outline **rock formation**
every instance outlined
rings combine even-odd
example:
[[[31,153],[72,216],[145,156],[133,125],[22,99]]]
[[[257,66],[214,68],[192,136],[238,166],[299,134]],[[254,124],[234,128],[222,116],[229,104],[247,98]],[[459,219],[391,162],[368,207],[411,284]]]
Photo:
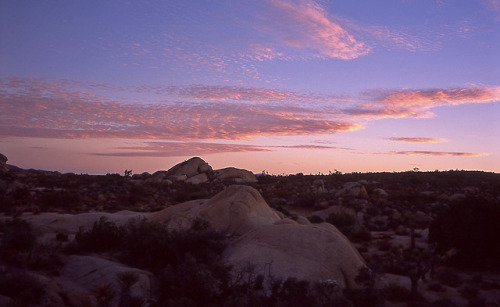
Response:
[[[212,167],[206,162],[202,159],[198,157],[194,157],[176,165],[171,168],[166,172],[167,176],[181,176],[185,175],[189,178],[197,175],[202,173],[206,173],[212,171]]]
[[[336,197],[343,196],[362,197],[366,197],[367,193],[366,189],[362,183],[358,182],[348,182],[344,184],[343,189],[342,189],[336,193]]]
[[[214,171],[210,165],[202,159],[198,157],[194,157],[190,159],[174,166],[167,171],[159,171],[153,174],[149,181],[160,182],[167,180],[172,181],[183,181],[194,184],[198,184],[205,183],[211,180],[228,180],[237,183],[254,183],[258,181],[255,175],[251,172],[247,170],[231,167],[220,169]]]
[[[328,279],[336,280],[341,287],[356,287],[354,279],[357,275],[359,268],[364,266],[362,258],[345,237],[332,224],[301,224],[289,219],[281,219],[266,203],[258,191],[251,187],[235,185],[230,187],[209,200],[199,200],[189,202],[165,209],[149,216],[149,220],[168,223],[169,227],[177,229],[187,228],[196,217],[201,218],[208,221],[214,229],[227,234],[232,240],[225,254],[229,262],[237,268],[253,267],[256,274],[262,274],[267,277],[280,278],[294,277],[315,282]]]
[[[358,287],[354,280],[358,274],[360,267],[364,266],[361,257],[345,236],[332,225],[327,223],[302,225],[288,219],[285,223],[279,222],[275,224],[263,226],[250,231],[236,240],[226,251],[228,261],[238,268],[253,267],[256,274],[262,274],[267,277],[286,279],[288,277],[293,277],[314,282],[333,280],[343,288],[349,287],[353,288]]]
[[[0,153],[0,174],[4,174],[8,172],[9,170],[9,168],[7,164],[6,165],[7,160],[8,160],[6,156]]]
[[[215,171],[215,178],[219,179],[220,180],[228,180],[228,179],[232,180],[237,183],[249,183],[256,182],[258,181],[255,175],[251,172],[247,170],[235,168],[233,167],[227,167],[229,168],[220,169]]]
[[[250,230],[263,225],[268,225],[280,220],[279,216],[269,207],[258,191],[253,188],[247,186],[233,185],[213,197],[209,200],[196,200],[170,207],[149,216],[150,221],[164,222],[168,223],[169,227],[176,229],[184,229],[190,226],[196,218],[201,218],[208,221],[215,230],[231,235],[241,235]]]

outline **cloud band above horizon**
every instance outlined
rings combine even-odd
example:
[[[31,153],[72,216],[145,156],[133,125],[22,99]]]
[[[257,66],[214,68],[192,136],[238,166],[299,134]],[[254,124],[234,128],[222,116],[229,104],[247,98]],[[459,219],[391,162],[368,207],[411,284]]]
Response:
[[[275,89],[231,86],[141,86],[126,88],[118,88],[105,84],[85,84],[67,80],[60,81],[9,77],[0,78],[0,136],[56,138],[121,138],[187,140],[215,140],[219,139],[234,140],[248,139],[263,136],[282,136],[331,134],[361,129],[366,121],[386,117],[400,118],[411,117],[419,118],[435,106],[454,106],[469,103],[488,103],[500,101],[500,86],[475,86],[449,89],[391,90],[364,92],[360,97],[336,96]],[[394,141],[413,142],[439,142],[438,138],[393,138]],[[120,98],[128,95],[135,98]]]

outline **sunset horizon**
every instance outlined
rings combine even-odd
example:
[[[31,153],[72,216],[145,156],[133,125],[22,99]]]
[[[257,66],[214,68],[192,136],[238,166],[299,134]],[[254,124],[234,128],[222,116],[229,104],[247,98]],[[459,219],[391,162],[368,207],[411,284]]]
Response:
[[[200,157],[216,169],[231,166],[269,174],[378,172],[472,170],[500,173],[500,0],[486,0],[453,2],[444,0],[429,1],[395,0],[383,4],[354,1],[347,3],[319,0],[266,0],[244,3],[223,0],[214,2],[150,1],[144,4],[119,1],[103,3],[90,1],[60,2],[0,1],[0,152],[9,158],[7,163],[21,168],[92,174],[120,173],[131,169],[134,174],[164,170],[192,157]]]

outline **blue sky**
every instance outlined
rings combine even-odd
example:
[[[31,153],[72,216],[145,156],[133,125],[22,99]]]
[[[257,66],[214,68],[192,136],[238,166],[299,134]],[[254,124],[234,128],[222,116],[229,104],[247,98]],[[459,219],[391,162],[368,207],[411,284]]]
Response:
[[[412,169],[477,169],[500,172],[500,123],[500,0],[457,1],[446,0],[340,1],[301,0],[217,1],[0,1],[0,151],[9,157],[9,162],[18,166],[81,172],[108,173],[134,167],[136,171],[155,171],[196,155],[217,166],[233,165],[259,172],[264,169],[274,173],[307,173],[328,172],[332,164],[344,171],[396,171]]]

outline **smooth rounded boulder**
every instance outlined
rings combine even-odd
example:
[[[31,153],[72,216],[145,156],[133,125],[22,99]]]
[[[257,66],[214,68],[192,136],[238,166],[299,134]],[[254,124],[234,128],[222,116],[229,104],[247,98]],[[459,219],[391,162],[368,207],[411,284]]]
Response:
[[[272,224],[280,219],[278,215],[270,208],[257,190],[251,187],[242,185],[234,185],[219,193],[209,200],[200,200],[192,201],[164,209],[149,216],[149,220],[154,221],[167,223],[169,227],[179,229],[184,229],[190,226],[197,217],[208,221],[213,229],[231,235],[241,235],[250,230],[263,225]]]
[[[358,287],[355,281],[360,269],[366,266],[355,248],[351,245],[349,241],[336,227],[327,223],[302,225],[289,220],[285,223],[279,223],[260,227],[249,232],[239,238],[229,246],[225,253],[228,261],[236,268],[254,267],[254,274],[261,274],[265,277],[276,279],[284,279],[291,277],[312,282],[319,282],[327,280],[335,280],[341,288],[354,288]]]
[[[193,158],[178,164],[174,166],[167,171],[167,176],[181,176],[185,175],[189,178],[199,174],[208,172],[212,170],[209,164],[202,159],[198,157],[193,157]]]

